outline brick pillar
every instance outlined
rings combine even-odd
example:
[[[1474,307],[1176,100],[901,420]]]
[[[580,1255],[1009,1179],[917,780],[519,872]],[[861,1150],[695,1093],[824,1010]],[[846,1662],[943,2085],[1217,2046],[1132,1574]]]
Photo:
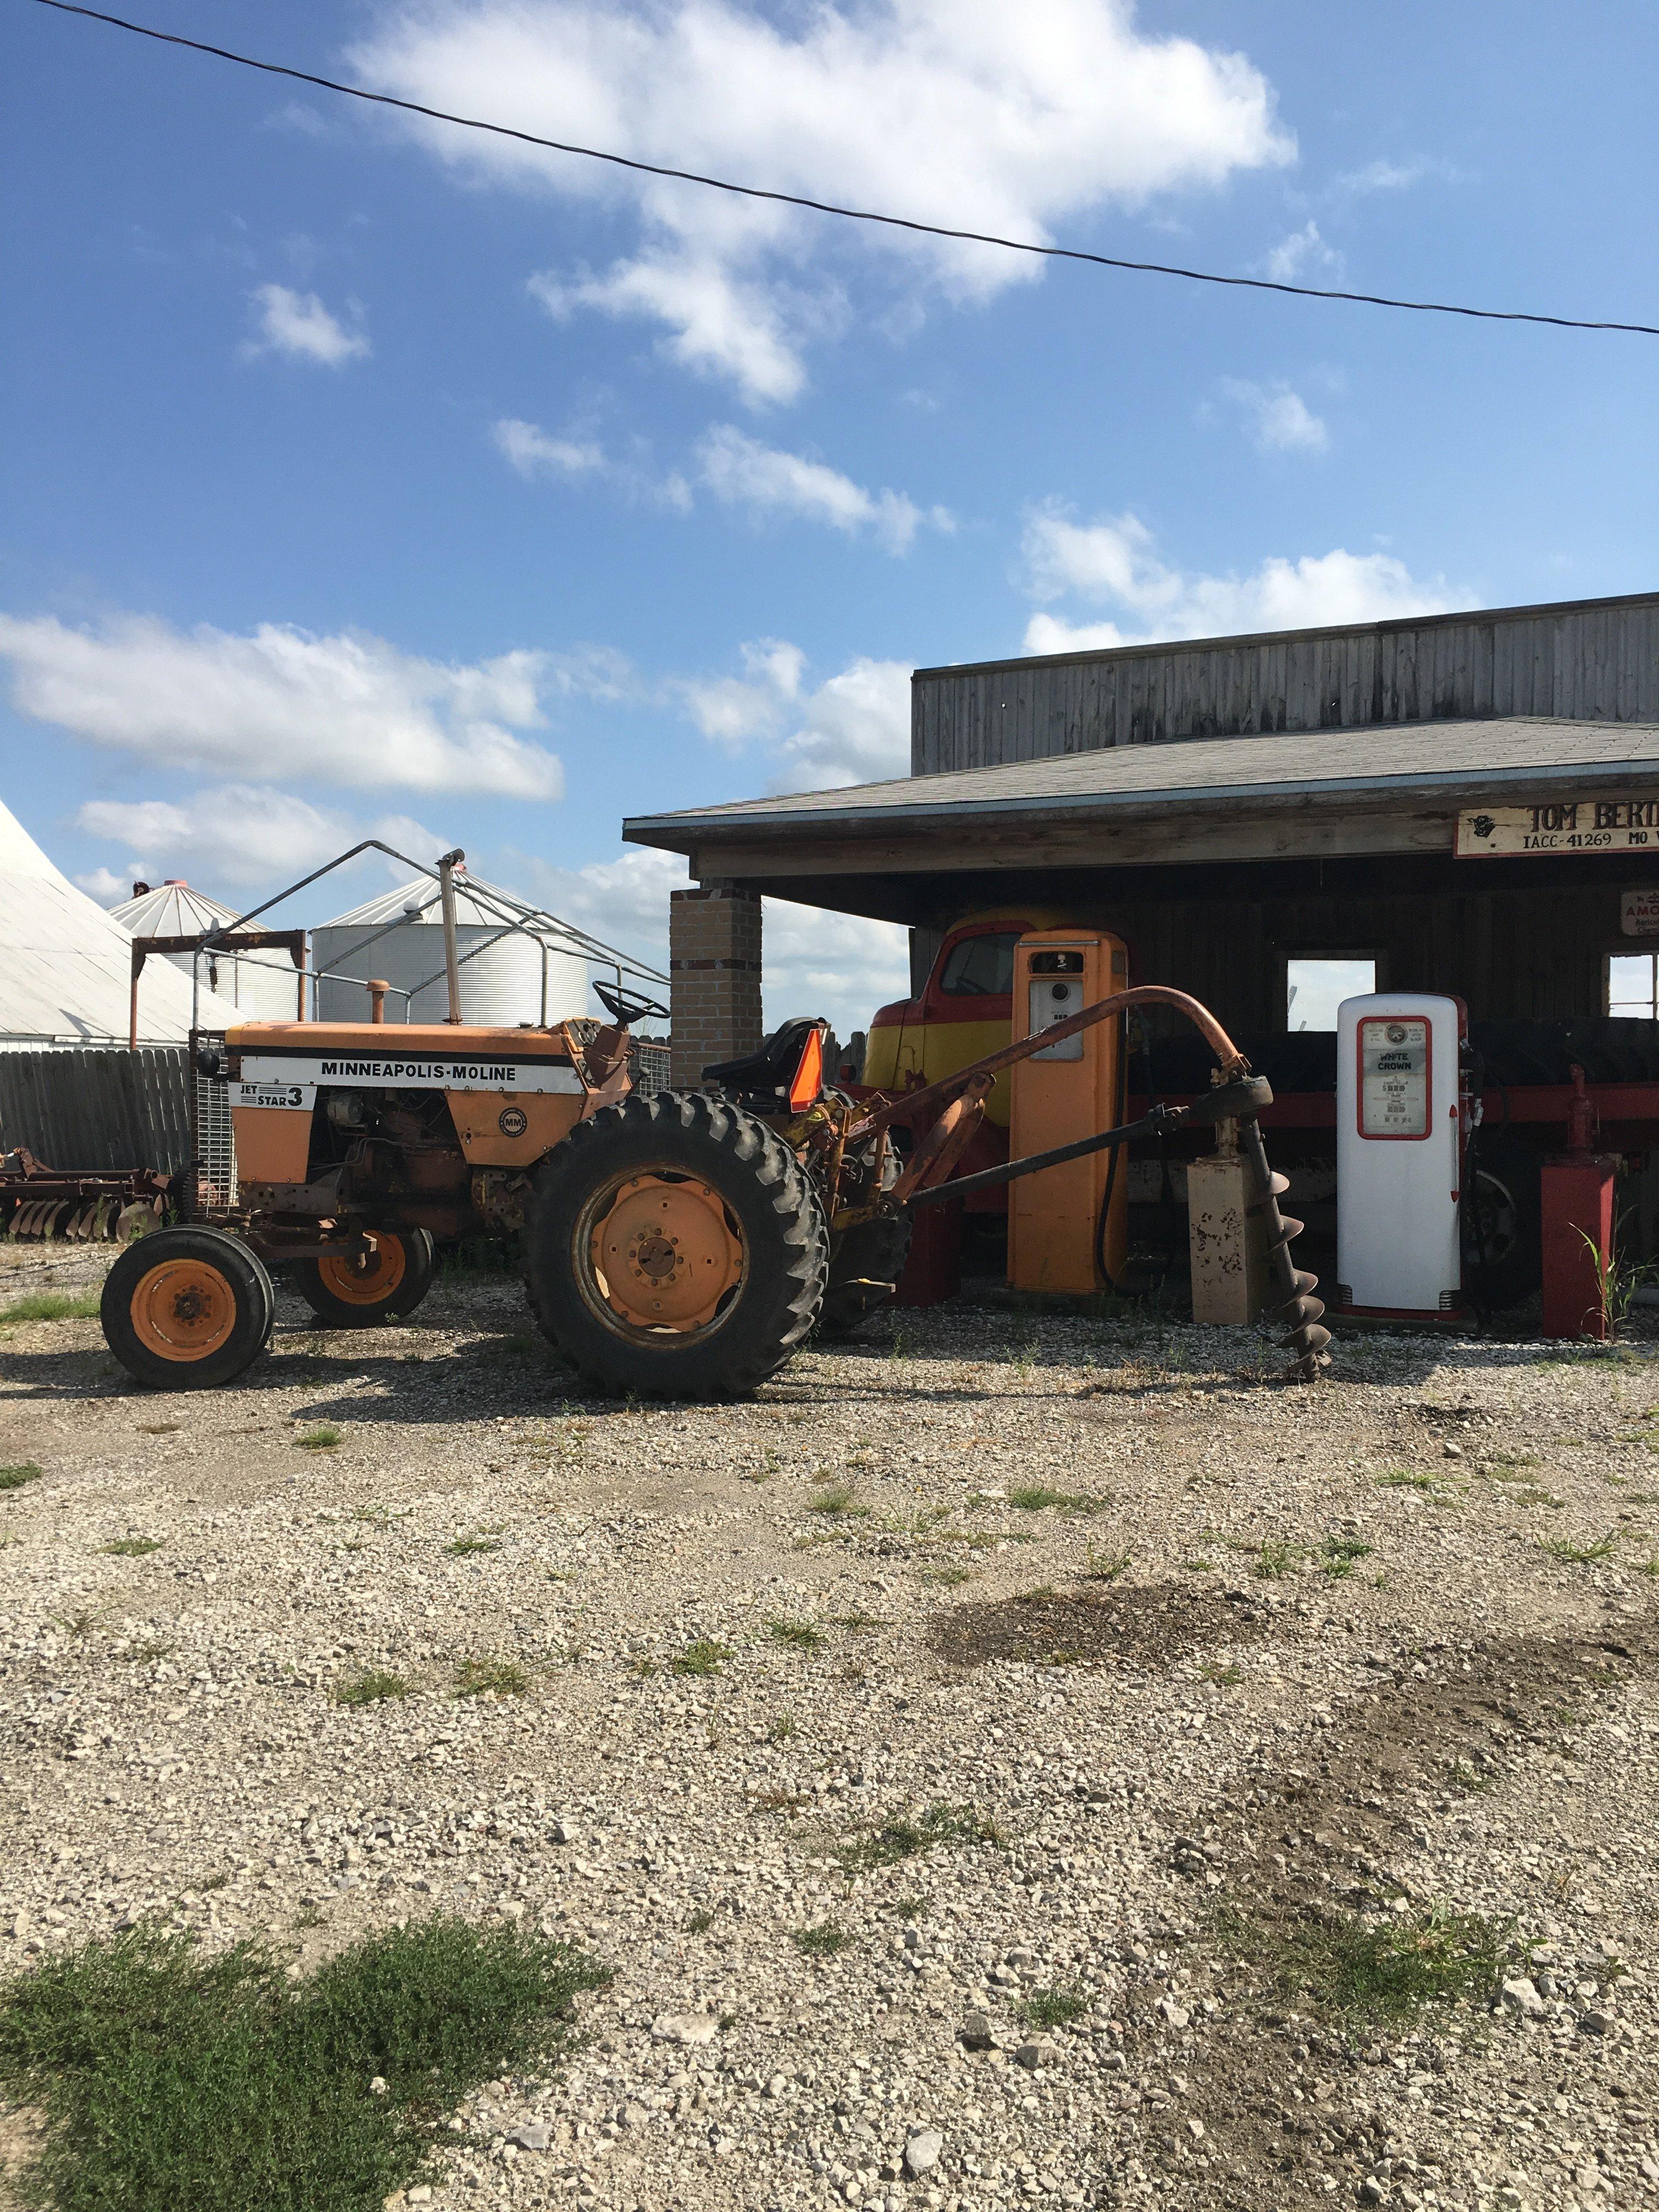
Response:
[[[762,908],[759,895],[716,883],[672,893],[670,923],[671,1028],[671,1085],[681,1088],[698,1087],[704,1066],[752,1051],[762,1042]]]

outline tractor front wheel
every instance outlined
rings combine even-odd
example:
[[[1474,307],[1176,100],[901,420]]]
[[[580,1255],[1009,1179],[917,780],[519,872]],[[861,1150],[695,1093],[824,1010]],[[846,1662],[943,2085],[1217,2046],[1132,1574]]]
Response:
[[[378,1230],[365,1232],[369,1252],[356,1256],[344,1251],[290,1262],[293,1284],[319,1319],[335,1328],[368,1328],[414,1311],[430,1290],[436,1271],[435,1247],[430,1232],[420,1227],[392,1231]]]
[[[584,1376],[605,1391],[710,1401],[747,1394],[785,1363],[817,1321],[827,1273],[827,1234],[815,1193],[791,1151],[757,1117],[708,1093],[668,1092],[630,1096],[578,1124],[539,1167],[526,1234],[526,1289],[542,1330]]]
[[[170,1389],[216,1386],[234,1379],[250,1364],[269,1341],[274,1315],[273,1287],[264,1265],[244,1242],[226,1231],[197,1225],[156,1230],[127,1246],[108,1271],[100,1314],[106,1342],[118,1360],[137,1382],[151,1388]]]

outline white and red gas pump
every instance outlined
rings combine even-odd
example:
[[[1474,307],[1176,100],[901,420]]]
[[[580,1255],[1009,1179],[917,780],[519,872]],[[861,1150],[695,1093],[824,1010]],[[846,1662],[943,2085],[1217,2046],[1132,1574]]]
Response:
[[[1338,1279],[1337,1310],[1360,1317],[1445,1323],[1463,1314],[1460,1212],[1469,1112],[1462,1077],[1468,1011],[1461,999],[1410,993],[1381,993],[1345,1000],[1338,1009]]]

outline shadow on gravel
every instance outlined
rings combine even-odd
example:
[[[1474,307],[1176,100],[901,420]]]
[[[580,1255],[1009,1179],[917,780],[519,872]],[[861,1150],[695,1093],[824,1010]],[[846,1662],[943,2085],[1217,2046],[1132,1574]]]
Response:
[[[961,1605],[935,1618],[928,1632],[933,1652],[949,1664],[965,1668],[997,1661],[1051,1665],[1114,1662],[1150,1668],[1164,1665],[1196,1650],[1255,1640],[1285,1624],[1273,1609],[1243,1593],[1232,1595],[1170,1583],[1127,1588],[1100,1594],[1040,1591],[1012,1599]]]

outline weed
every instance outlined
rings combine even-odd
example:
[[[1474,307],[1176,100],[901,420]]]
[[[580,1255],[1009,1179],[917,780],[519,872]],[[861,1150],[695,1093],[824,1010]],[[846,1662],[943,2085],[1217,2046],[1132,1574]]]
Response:
[[[1035,2028],[1064,2027],[1070,2025],[1088,2011],[1090,2001],[1086,1995],[1075,1989],[1033,1990],[1015,2008],[1024,2024]]]
[[[902,1330],[895,1328],[888,1349],[888,1357],[893,1360],[903,1360],[912,1357],[908,1346],[908,1340]]]
[[[854,1939],[834,1922],[826,1922],[793,1931],[791,1940],[802,1954],[811,1958],[833,1957],[848,1947]]]
[[[716,1916],[713,1909],[701,1908],[690,1914],[684,1924],[684,1932],[692,1935],[699,1935],[707,1931],[714,1923]]]
[[[794,1737],[797,1732],[797,1724],[793,1713],[785,1709],[774,1716],[766,1730],[766,1741],[773,1743],[787,1741]]]
[[[1111,1500],[1103,1497],[1062,1492],[1041,1485],[1028,1485],[1009,1489],[1006,1494],[1008,1504],[1022,1510],[1038,1510],[1054,1508],[1073,1515],[1091,1515],[1105,1510]]]
[[[816,1494],[806,1501],[806,1510],[832,1516],[861,1517],[868,1515],[870,1507],[859,1500],[853,1486],[842,1482],[832,1482],[820,1488]]]
[[[443,1548],[447,1555],[461,1557],[495,1553],[501,1548],[499,1543],[491,1537],[479,1534],[465,1534],[458,1537]]]
[[[1091,1544],[1087,1550],[1082,1578],[1111,1583],[1120,1578],[1133,1565],[1133,1555],[1127,1548],[1098,1549]]]
[[[1202,1669],[1203,1679],[1214,1683],[1231,1686],[1238,1685],[1243,1679],[1243,1670],[1235,1663],[1206,1662]]]
[[[1352,1576],[1359,1559],[1370,1555],[1374,1547],[1357,1538],[1346,1536],[1329,1536],[1324,1540],[1322,1547],[1322,1571],[1330,1578],[1346,1578]]]
[[[153,1663],[171,1655],[176,1649],[175,1643],[163,1640],[146,1640],[130,1645],[119,1656],[125,1661],[134,1663]]]
[[[316,1425],[295,1437],[295,1441],[301,1448],[311,1450],[331,1449],[338,1446],[342,1440],[342,1431],[334,1424],[324,1423]]]
[[[860,1609],[851,1612],[830,1617],[832,1624],[852,1632],[866,1632],[890,1625],[886,1619]]]
[[[811,1801],[805,1793],[786,1785],[779,1785],[756,1794],[752,1801],[755,1809],[793,1817],[805,1810]]]
[[[100,1553],[106,1555],[131,1557],[143,1557],[161,1548],[161,1540],[135,1536],[116,1540],[98,1547]]]
[[[303,1985],[289,1985],[279,1961],[246,1942],[211,1957],[152,1924],[82,1945],[11,1983],[0,2002],[0,2071],[9,2094],[40,2108],[46,2128],[27,2194],[70,2212],[106,2207],[189,2206],[191,2212],[240,2212],[251,2203],[320,2212],[373,2212],[428,2168],[440,2117],[485,2081],[558,2057],[577,1992],[603,1986],[606,1973],[566,1944],[443,1917],[370,1936],[336,1955]]]
[[[1618,1531],[1609,1530],[1605,1536],[1593,1543],[1580,1545],[1567,1539],[1540,1539],[1540,1548],[1551,1556],[1565,1563],[1588,1564],[1607,1558],[1614,1549],[1618,1541]]]
[[[1274,1947],[1274,1977],[1282,1985],[1349,2014],[1379,2020],[1407,2018],[1427,2004],[1485,1996],[1494,1990],[1513,1954],[1512,1924],[1435,1906],[1410,1917],[1376,1925],[1351,1914],[1301,1922]]]
[[[988,1843],[1006,1849],[1006,1839],[999,1829],[969,1807],[957,1807],[940,1802],[931,1806],[915,1820],[896,1814],[842,1848],[841,1857],[848,1873],[895,1864],[945,1843]]]
[[[1659,1577],[1659,1556],[1651,1557],[1640,1564],[1639,1571],[1650,1577]]]
[[[1304,1553],[1304,1547],[1285,1540],[1264,1540],[1260,1544],[1254,1571],[1260,1579],[1282,1579],[1293,1573],[1298,1562]]]
[[[1433,1493],[1439,1486],[1439,1478],[1425,1472],[1403,1468],[1389,1469],[1375,1479],[1378,1486],[1395,1488],[1408,1488],[1425,1493]]]
[[[316,1906],[308,1905],[303,1907],[295,1917],[294,1923],[296,1929],[308,1931],[325,1925],[325,1917]]]
[[[366,1669],[355,1675],[337,1680],[331,1692],[334,1702],[347,1705],[364,1705],[386,1699],[400,1698],[411,1694],[412,1686],[404,1676],[391,1671]]]
[[[929,1909],[928,1900],[921,1897],[908,1897],[897,1901],[892,1909],[897,1917],[907,1921],[913,1921],[924,1915]]]
[[[55,1620],[70,1638],[79,1640],[88,1635],[108,1607],[86,1607],[69,1615],[52,1614],[52,1618]]]
[[[528,1674],[521,1666],[511,1662],[468,1659],[460,1664],[455,1686],[455,1694],[464,1697],[489,1695],[499,1697],[526,1695],[531,1685]]]
[[[768,1632],[775,1642],[792,1649],[811,1651],[820,1648],[823,1640],[821,1632],[811,1623],[781,1618],[768,1622]]]
[[[958,1564],[945,1564],[940,1565],[927,1567],[921,1570],[921,1578],[927,1583],[948,1588],[959,1586],[969,1580],[976,1578],[975,1571]]]
[[[671,1672],[678,1675],[707,1678],[720,1674],[723,1670],[723,1662],[735,1656],[731,1648],[714,1639],[703,1638],[694,1642],[670,1662]]]
[[[46,1291],[31,1293],[0,1310],[0,1326],[25,1322],[97,1317],[100,1309],[101,1293],[64,1293]]]
[[[653,1678],[659,1671],[657,1662],[647,1656],[635,1658],[632,1662],[632,1671],[640,1680],[648,1680]]]
[[[30,1482],[41,1479],[43,1471],[36,1462],[29,1462],[0,1467],[0,1491],[17,1489]]]

